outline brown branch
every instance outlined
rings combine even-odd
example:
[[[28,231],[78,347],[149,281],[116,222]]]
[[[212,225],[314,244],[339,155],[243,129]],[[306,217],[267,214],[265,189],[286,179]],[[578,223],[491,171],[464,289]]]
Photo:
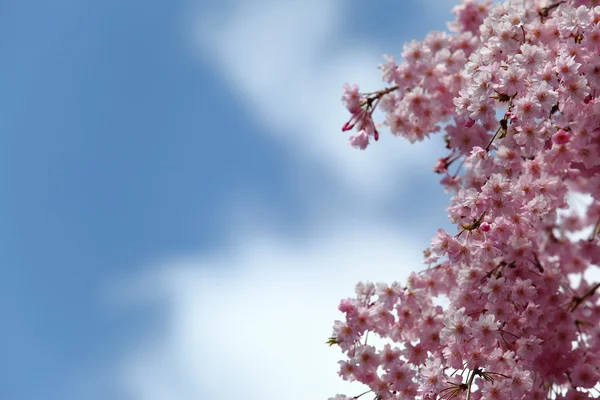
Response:
[[[397,85],[392,87],[384,89],[383,90],[371,93],[366,93],[367,99],[361,102],[360,105],[361,107],[367,105],[369,108],[375,100],[379,100],[380,99],[384,96],[400,88]],[[375,95],[372,97],[370,96]]]
[[[540,12],[538,13],[543,22],[545,18],[549,16],[550,11],[551,11],[559,6],[566,1],[563,1],[565,0],[561,1],[558,1],[548,6],[542,8]]]
[[[466,400],[470,400],[471,394],[471,390],[472,384],[476,375],[480,375],[478,374],[482,371],[477,368],[473,370],[471,375],[468,381],[467,393]]]
[[[569,310],[571,312],[575,311],[576,308],[588,298],[591,297],[600,286],[600,282],[598,282],[587,291],[583,296],[579,297],[574,297],[573,300],[573,304]]]

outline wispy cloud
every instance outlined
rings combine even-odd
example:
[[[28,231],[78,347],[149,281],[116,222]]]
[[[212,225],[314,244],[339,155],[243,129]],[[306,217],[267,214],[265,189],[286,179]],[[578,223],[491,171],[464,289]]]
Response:
[[[355,283],[361,280],[384,281],[405,280],[410,270],[419,264],[419,243],[398,233],[394,228],[357,221],[353,224],[331,228],[320,226],[309,236],[293,242],[273,236],[242,237],[228,254],[193,257],[167,261],[146,279],[146,289],[167,304],[167,323],[158,337],[138,347],[122,366],[126,385],[132,398],[148,400],[214,398],[279,399],[283,397],[290,400],[323,399],[345,389],[356,394],[363,386],[346,384],[337,378],[337,362],[341,354],[337,348],[328,348],[325,344],[334,320],[342,317],[335,307],[340,299],[351,295]]]
[[[345,10],[342,2],[336,0],[276,1],[265,0],[251,2],[239,1],[231,3],[228,8],[217,13],[201,14],[195,35],[200,52],[229,80],[232,89],[242,98],[269,135],[285,144],[291,155],[306,164],[318,164],[323,174],[330,174],[341,187],[364,199],[385,199],[403,176],[410,175],[407,171],[417,166],[427,168],[431,166],[438,147],[433,142],[425,142],[418,146],[410,146],[407,142],[385,135],[380,144],[361,154],[346,144],[347,134],[340,132],[341,125],[349,116],[340,103],[341,89],[343,82],[360,83],[366,92],[382,88],[383,84],[376,66],[382,62],[381,51],[374,44],[355,42],[342,24]]]

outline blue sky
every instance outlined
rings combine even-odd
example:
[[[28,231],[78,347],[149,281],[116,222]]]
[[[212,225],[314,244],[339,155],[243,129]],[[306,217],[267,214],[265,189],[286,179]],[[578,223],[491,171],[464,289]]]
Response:
[[[335,375],[338,352],[323,345],[336,316],[337,299],[352,295],[353,283],[361,279],[403,280],[411,270],[419,270],[421,253],[439,226],[447,224],[444,210],[447,200],[430,168],[443,151],[438,140],[413,146],[388,134],[368,152],[352,150],[340,128],[347,116],[339,101],[344,82],[358,82],[368,91],[382,87],[377,67],[384,52],[399,57],[404,41],[422,38],[428,31],[444,29],[453,1],[381,1],[371,6],[362,1],[141,1],[5,1],[0,7],[1,89],[0,198],[0,307],[3,317],[0,398],[9,400],[106,398],[150,400],[227,399],[239,394],[251,399],[275,399],[288,387],[301,387],[286,399],[325,398],[347,387]]]

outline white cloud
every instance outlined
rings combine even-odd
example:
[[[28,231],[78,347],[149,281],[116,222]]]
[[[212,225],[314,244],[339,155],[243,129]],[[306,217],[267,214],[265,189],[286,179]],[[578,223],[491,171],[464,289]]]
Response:
[[[557,210],[558,220],[562,222],[566,218],[571,215],[575,215],[579,217],[584,217],[587,213],[594,200],[590,194],[586,194],[570,191],[567,196],[568,208],[563,210],[561,209]],[[573,287],[577,287],[582,277],[584,277],[588,282],[592,283],[600,281],[600,268],[596,265],[592,265],[584,272],[583,276],[579,275],[576,276],[572,275],[568,277]],[[567,232],[566,236],[569,240],[574,241],[585,240],[591,237],[593,234],[595,226],[594,225],[590,225],[576,232]]]
[[[193,257],[168,261],[147,280],[148,288],[169,305],[166,310],[168,321],[163,332],[153,341],[140,346],[122,365],[126,384],[133,399],[147,400],[212,398],[216,400],[237,398],[254,399],[279,399],[283,397],[289,400],[324,399],[345,389],[352,396],[364,389],[361,385],[349,385],[337,377],[337,360],[342,359],[339,350],[324,345],[334,320],[342,317],[336,308],[340,299],[351,296],[355,283],[361,280],[384,281],[405,280],[409,271],[419,266],[421,244],[399,234],[393,228],[357,221],[353,224],[333,228],[319,227],[309,236],[293,243],[285,239],[270,236],[250,237],[245,235],[229,254],[212,257]]]
[[[343,82],[359,83],[366,92],[385,87],[376,66],[382,62],[382,50],[369,43],[352,42],[341,28],[344,15],[343,1],[335,0],[276,1],[233,1],[228,9],[219,13],[202,14],[196,24],[195,38],[203,58],[208,61],[229,80],[232,89],[242,98],[265,129],[265,133],[285,144],[292,157],[296,157],[301,164],[319,164],[323,174],[331,174],[342,189],[371,202],[387,198],[399,182],[389,177],[400,178],[413,168],[430,168],[440,151],[439,140],[412,146],[405,141],[386,134],[381,141],[362,154],[347,144],[348,133],[341,133],[341,127],[349,116],[340,103]],[[403,38],[398,38],[398,43],[403,43]]]
[[[567,217],[571,215],[575,215],[581,218],[586,214],[589,207],[593,202],[592,195],[575,192],[570,192],[567,196],[567,202],[569,207],[566,209],[561,209],[557,210],[557,213],[559,221],[563,221]],[[589,238],[595,228],[593,226],[589,226],[577,232],[567,232],[567,237],[571,240],[576,241]]]

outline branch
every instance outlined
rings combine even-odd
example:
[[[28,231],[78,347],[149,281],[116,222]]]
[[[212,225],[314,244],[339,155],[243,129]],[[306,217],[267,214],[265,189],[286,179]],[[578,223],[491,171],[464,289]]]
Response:
[[[569,311],[571,312],[575,311],[576,308],[588,298],[591,297],[600,286],[600,282],[598,283],[597,283],[592,287],[581,297],[575,297],[573,300],[573,304]]]
[[[542,10],[538,13],[540,16],[542,20],[543,23],[544,19],[548,17],[550,12],[551,11],[559,6],[566,1],[564,1],[564,0],[563,1],[559,1],[542,8]]]

